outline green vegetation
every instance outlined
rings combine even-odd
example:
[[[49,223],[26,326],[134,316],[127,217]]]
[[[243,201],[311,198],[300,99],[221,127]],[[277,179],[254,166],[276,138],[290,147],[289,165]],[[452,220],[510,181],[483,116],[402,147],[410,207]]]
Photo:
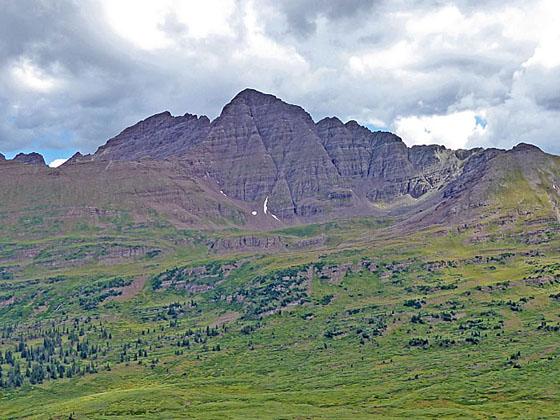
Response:
[[[144,418],[369,418],[377,416],[400,417],[554,417],[560,405],[560,270],[558,226],[546,220],[512,229],[496,226],[491,218],[486,226],[444,231],[437,227],[413,234],[400,234],[397,227],[371,219],[357,219],[272,232],[288,242],[325,235],[327,241],[315,247],[270,252],[241,249],[222,254],[209,250],[208,244],[218,233],[179,230],[153,222],[136,225],[128,218],[116,218],[103,231],[79,226],[43,240],[35,235],[39,219],[21,220],[28,234],[18,238],[9,233],[0,240],[0,406],[1,417],[110,418],[137,416]],[[526,240],[538,234],[539,242]],[[230,231],[222,235],[244,234]]]

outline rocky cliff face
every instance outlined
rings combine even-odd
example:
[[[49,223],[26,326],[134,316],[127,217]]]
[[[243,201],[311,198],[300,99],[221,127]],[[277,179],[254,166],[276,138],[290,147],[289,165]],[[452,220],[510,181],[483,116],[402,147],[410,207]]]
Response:
[[[175,117],[168,112],[164,112],[150,117],[128,128],[99,148],[91,158],[93,160],[128,160],[132,161],[149,158],[154,159],[163,159],[182,155],[192,147],[206,137],[211,121],[205,116],[199,117],[195,115],[187,114],[183,116]],[[83,161],[88,159],[82,157],[78,157]]]
[[[212,123],[208,136],[188,153],[198,160],[199,167],[206,168],[210,177],[216,181],[227,195],[241,200],[264,202],[270,196],[268,204],[273,212],[283,217],[313,213],[320,210],[313,204],[316,197],[326,196],[332,187],[340,182],[339,176],[328,154],[322,145],[312,118],[300,107],[287,104],[271,95],[265,95],[252,90],[245,90],[236,96],[224,109],[219,117]]]
[[[85,156],[79,152],[77,152],[67,160],[63,165],[67,166],[73,164],[86,161],[91,161],[91,155]]]
[[[432,204],[416,214],[412,214],[408,221],[415,228],[443,223],[449,226],[458,225],[462,228],[470,226],[482,226],[492,220],[501,226],[514,226],[523,219],[533,219],[555,224],[560,220],[560,179],[558,175],[560,166],[560,158],[545,153],[537,147],[522,143],[510,150],[488,149],[469,154],[458,176],[441,186],[441,192]],[[488,234],[481,228],[481,235]],[[464,153],[460,150],[459,155],[464,158]]]
[[[452,178],[460,170],[462,158],[455,153],[442,146],[415,146],[409,149],[398,136],[387,132],[372,132],[353,121],[344,124],[336,118],[327,118],[317,123],[317,130],[324,146],[342,178],[349,179],[354,188],[360,190],[369,200],[388,202],[400,197],[407,195],[413,198],[418,198]]]
[[[207,117],[188,114],[175,118],[168,112],[155,115],[128,128],[99,148],[95,154],[86,156],[77,153],[63,167],[69,167],[76,163],[112,161],[173,161],[185,176],[213,191],[223,200],[245,208],[247,220],[260,220],[260,224],[314,220],[337,215],[348,216],[363,214],[402,214],[415,209],[427,208],[434,203],[462,193],[472,184],[476,184],[477,175],[495,152],[478,149],[453,151],[437,145],[408,147],[398,136],[388,132],[373,132],[354,121],[345,123],[334,117],[324,119],[316,123],[303,108],[286,103],[272,95],[246,89],[234,97],[223,109],[219,117],[211,122]]]
[[[116,211],[130,212],[141,224],[155,214],[179,226],[212,228],[242,226],[257,230],[361,215],[393,216],[413,229],[439,223],[458,224],[490,219],[503,214],[516,218],[501,198],[515,196],[516,211],[534,214],[544,220],[560,220],[560,159],[527,144],[521,144],[509,151],[493,149],[450,150],[438,145],[408,147],[398,136],[388,132],[373,132],[354,121],[344,123],[334,116],[315,123],[303,108],[286,103],[274,96],[247,89],[236,95],[215,120],[188,114],[177,118],[166,112],[155,115],[128,128],[99,148],[95,154],[85,156],[77,153],[58,169],[47,168],[42,156],[36,153],[18,155],[11,161],[0,156],[0,195],[4,213],[19,220],[26,210],[49,208],[65,220],[102,219]],[[262,242],[247,241],[240,245],[262,247]],[[531,202],[526,209],[518,210],[523,202]],[[534,202],[541,203],[537,212]]]
[[[439,146],[419,146],[408,148],[398,136],[387,132],[373,132],[354,121],[344,123],[336,118],[326,118],[316,123],[303,108],[286,103],[275,97],[247,88],[234,97],[216,120],[210,122],[208,118],[187,114],[182,117],[173,117],[167,112],[155,115],[125,130],[102,147],[91,157],[75,156],[67,164],[90,160],[176,159],[188,162],[193,176],[206,179],[226,196],[261,206],[266,201],[269,212],[280,218],[317,217],[333,210],[368,212],[374,207],[408,199],[417,200],[431,191],[435,191],[455,177],[471,154],[451,151]]]
[[[14,162],[25,163],[23,164],[33,165],[46,166],[45,160],[41,154],[34,152],[28,154],[24,153],[20,153],[16,155],[13,159]]]

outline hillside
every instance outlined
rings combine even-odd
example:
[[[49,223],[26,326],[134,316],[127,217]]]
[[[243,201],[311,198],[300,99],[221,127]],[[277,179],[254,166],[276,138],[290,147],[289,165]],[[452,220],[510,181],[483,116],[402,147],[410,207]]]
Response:
[[[555,418],[560,404],[560,159],[524,142],[511,150],[481,149],[452,151],[440,146],[407,146],[399,137],[329,117],[316,123],[302,108],[250,89],[237,95],[214,121],[203,116],[158,114],[124,130],[91,155],[77,155],[60,168],[48,168],[36,154],[0,162],[0,413],[7,418],[360,418],[382,417]]]

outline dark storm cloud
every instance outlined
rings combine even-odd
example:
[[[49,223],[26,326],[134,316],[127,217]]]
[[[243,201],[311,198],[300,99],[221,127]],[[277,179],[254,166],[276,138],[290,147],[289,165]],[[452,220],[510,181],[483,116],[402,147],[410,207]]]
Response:
[[[127,98],[126,92],[137,88],[129,77],[135,63],[119,53],[119,40],[105,35],[109,33],[101,18],[98,7],[88,2],[79,3],[64,1],[43,2],[19,1],[7,1],[0,17],[0,36],[3,41],[0,49],[3,77],[2,113],[10,118],[4,122],[0,143],[6,148],[25,148],[27,142],[56,143],[56,137],[69,130],[75,130],[75,148],[83,141],[90,142],[99,134],[99,128],[113,122],[115,109],[110,109],[111,104],[117,104]],[[12,70],[27,61],[42,72],[42,76],[64,84],[63,88],[55,93],[30,91],[14,85]],[[65,148],[69,145],[59,145]]]
[[[6,118],[0,124],[0,148],[6,151],[33,148],[72,148],[90,151],[123,128],[125,124],[131,124],[149,114],[169,107],[186,111],[214,111],[214,106],[209,106],[201,100],[193,104],[185,103],[191,97],[214,99],[211,90],[223,88],[223,83],[209,79],[201,80],[200,75],[204,71],[194,58],[175,63],[173,58],[157,62],[151,54],[138,50],[116,35],[106,23],[99,4],[92,2],[52,1],[8,1],[0,20],[1,45],[0,49],[2,80],[0,94],[0,110]],[[61,85],[51,91],[33,91],[14,84],[13,69],[27,61],[41,71],[43,77],[52,79]],[[170,23],[165,29],[170,30]]]
[[[556,134],[560,129],[560,77],[555,63],[545,65],[533,57],[543,41],[538,26],[524,34],[522,27],[535,12],[539,22],[552,15],[538,6],[547,2],[509,2],[462,0],[451,1],[319,0],[304,1],[236,0],[226,22],[229,31],[197,35],[176,9],[171,6],[156,27],[171,43],[157,48],[144,48],[132,38],[120,34],[108,20],[102,1],[86,0],[4,0],[0,24],[0,151],[7,152],[30,148],[91,151],[125,127],[149,115],[167,109],[176,115],[188,112],[216,116],[225,102],[246,86],[263,90],[305,107],[317,119],[331,114],[393,129],[408,118],[439,116],[468,110],[485,115],[489,129],[469,138],[468,144],[507,147],[520,140],[536,142],[549,151],[560,152]],[[133,2],[127,20],[135,20],[144,2]],[[215,5],[217,13],[228,5]],[[205,2],[197,7],[213,7]]]
[[[276,6],[286,17],[291,31],[298,35],[308,35],[316,30],[316,20],[319,18],[324,18],[330,21],[336,21],[354,18],[360,15],[365,17],[370,13],[374,6],[381,3],[381,0],[348,0],[344,1],[330,0],[311,0],[303,2],[296,0],[274,2]]]

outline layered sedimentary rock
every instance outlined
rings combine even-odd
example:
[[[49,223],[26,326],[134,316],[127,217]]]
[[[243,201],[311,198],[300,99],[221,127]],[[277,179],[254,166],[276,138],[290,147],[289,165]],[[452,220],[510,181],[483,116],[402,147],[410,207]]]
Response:
[[[227,202],[221,209],[233,206],[242,209],[242,217],[264,226],[281,221],[302,221],[339,215],[350,216],[361,214],[400,214],[419,209],[461,194],[476,183],[478,178],[494,155],[507,152],[479,149],[454,151],[438,145],[407,147],[401,138],[389,132],[374,132],[354,121],[344,123],[335,117],[325,118],[316,123],[303,108],[286,103],[274,96],[247,88],[235,96],[214,121],[202,116],[187,114],[176,118],[167,111],[150,117],[126,129],[99,148],[95,154],[84,156],[78,153],[66,162],[62,169],[81,163],[98,164],[115,161],[130,162],[150,161],[150,167],[158,167],[158,161],[172,161],[179,178],[190,179],[212,192],[214,199]],[[45,163],[41,159],[24,154],[18,159],[27,163]],[[529,153],[543,153],[531,146],[518,146]],[[155,189],[151,194],[159,196]],[[178,190],[176,200],[182,194]]]
[[[265,95],[253,90],[245,90],[236,96],[224,109],[221,114],[212,124],[207,137],[188,153],[196,158],[200,167],[206,168],[209,176],[217,181],[227,195],[246,201],[262,201],[270,196],[269,205],[278,216],[301,215],[316,211],[313,202],[315,197],[325,196],[333,186],[340,182],[339,176],[328,154],[322,145],[318,136],[315,124],[309,114],[300,107],[284,103],[272,95]]]
[[[189,163],[188,167],[193,176],[214,182],[219,190],[229,197],[248,202],[267,203],[271,213],[282,218],[319,216],[335,208],[353,209],[360,212],[367,211],[369,205],[387,204],[406,197],[418,199],[427,193],[440,187],[459,173],[463,161],[471,154],[451,151],[439,146],[416,146],[409,149],[397,135],[386,132],[373,132],[354,121],[344,123],[336,118],[326,118],[316,123],[303,108],[286,103],[273,96],[247,88],[235,96],[214,121],[188,114],[182,117],[173,117],[167,112],[152,116],[127,129],[109,141],[92,156],[75,155],[67,164],[92,160],[178,159]]]
[[[183,116],[175,117],[166,111],[152,116],[126,129],[118,135],[108,141],[105,145],[100,147],[92,157],[93,160],[138,160],[147,158],[156,159],[163,159],[182,155],[194,145],[206,137],[211,121],[205,116],[199,117],[188,113]]]

